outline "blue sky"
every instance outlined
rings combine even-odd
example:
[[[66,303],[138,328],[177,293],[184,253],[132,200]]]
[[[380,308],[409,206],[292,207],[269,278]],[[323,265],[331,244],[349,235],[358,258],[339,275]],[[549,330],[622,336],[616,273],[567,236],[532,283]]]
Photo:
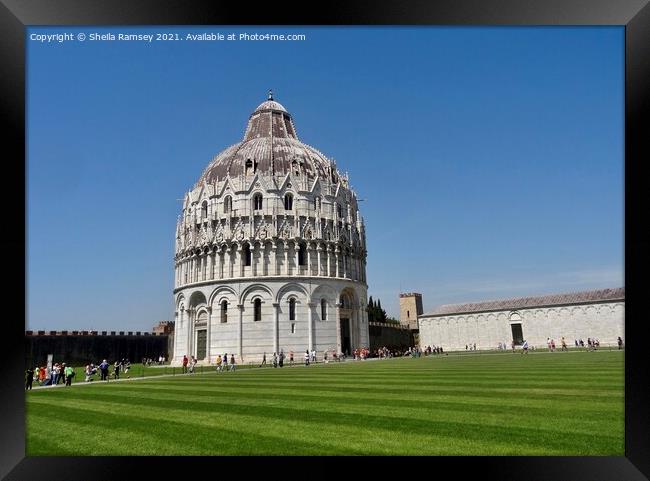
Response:
[[[27,329],[149,330],[158,320],[172,319],[174,227],[182,199],[215,154],[242,138],[248,116],[271,90],[294,117],[299,137],[337,161],[361,199],[367,229],[369,293],[392,315],[398,316],[398,292],[422,292],[425,312],[440,304],[623,286],[624,232],[624,29],[620,27],[522,27],[272,28],[248,27],[72,28],[32,27],[27,32],[27,118],[28,126],[27,193]],[[30,33],[76,33],[237,32],[303,33],[305,41],[153,41],[70,41],[49,43],[29,40]]]

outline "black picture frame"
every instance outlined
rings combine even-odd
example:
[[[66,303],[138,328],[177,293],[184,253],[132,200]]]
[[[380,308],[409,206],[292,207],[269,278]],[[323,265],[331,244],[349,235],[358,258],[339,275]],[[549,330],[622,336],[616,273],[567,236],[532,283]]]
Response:
[[[504,480],[641,480],[650,478],[650,418],[647,414],[649,376],[644,361],[645,347],[641,309],[650,249],[650,237],[646,232],[643,200],[649,183],[645,163],[649,161],[648,126],[650,63],[650,8],[647,0],[544,0],[459,0],[398,2],[350,0],[333,4],[308,5],[304,2],[267,3],[252,7],[249,3],[177,0],[59,0],[1,0],[0,13],[0,93],[5,151],[3,197],[4,224],[2,240],[5,267],[5,305],[10,308],[3,320],[3,381],[0,385],[3,410],[0,458],[0,475],[9,480],[51,479],[56,480],[131,479],[136,478],[165,479],[178,468],[182,477],[228,477],[259,470],[259,476],[287,476],[287,458],[261,458],[183,457],[25,457],[25,405],[23,379],[24,322],[26,311],[25,273],[26,269],[26,212],[16,207],[26,198],[25,165],[25,34],[26,26],[47,25],[378,25],[514,25],[521,26],[614,25],[625,26],[625,286],[626,293],[625,410],[625,457],[506,457],[355,458],[365,477],[384,474],[390,466],[400,471],[387,476],[476,477]],[[321,472],[336,479],[350,475],[336,465],[341,460],[315,457],[302,462],[295,475],[310,477]]]

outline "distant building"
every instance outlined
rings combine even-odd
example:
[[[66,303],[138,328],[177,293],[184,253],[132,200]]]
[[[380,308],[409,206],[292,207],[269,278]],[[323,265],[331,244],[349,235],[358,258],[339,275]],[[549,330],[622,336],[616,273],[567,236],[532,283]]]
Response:
[[[152,333],[155,335],[171,334],[174,330],[174,322],[165,320],[160,322],[152,328]]]
[[[403,326],[408,327],[412,330],[418,330],[418,316],[423,315],[422,296],[420,293],[400,293],[400,324]]]
[[[574,346],[575,340],[582,339],[586,346],[588,338],[598,339],[601,346],[616,345],[618,336],[624,337],[624,315],[625,295],[624,288],[612,288],[570,293],[440,306],[429,313],[419,316],[419,337],[421,346],[441,346],[447,350],[465,350],[466,345],[476,345],[476,349],[497,349],[499,343],[521,345],[525,339],[532,346],[546,347],[549,338],[554,340],[557,348],[561,346],[560,339],[564,337],[568,346]]]

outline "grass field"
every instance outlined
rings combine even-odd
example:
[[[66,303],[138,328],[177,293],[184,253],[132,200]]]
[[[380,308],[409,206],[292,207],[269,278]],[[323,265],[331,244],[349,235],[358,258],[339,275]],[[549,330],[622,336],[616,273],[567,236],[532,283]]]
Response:
[[[290,367],[167,377],[36,390],[26,393],[26,455],[301,455],[338,454],[364,455],[624,455],[624,357],[621,351],[584,352],[440,356]]]

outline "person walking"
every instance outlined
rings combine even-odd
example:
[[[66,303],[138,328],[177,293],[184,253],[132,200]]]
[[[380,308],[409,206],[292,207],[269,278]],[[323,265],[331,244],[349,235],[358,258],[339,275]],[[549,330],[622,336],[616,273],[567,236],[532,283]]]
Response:
[[[623,342],[621,337],[619,335],[617,339],[618,348],[619,350],[622,349]]]
[[[69,366],[68,365],[65,369],[65,380],[66,378],[65,385],[67,386],[71,386],[71,383],[75,374],[73,367]]]
[[[230,363],[230,370],[234,372],[236,369],[235,357],[234,354],[231,354]]]
[[[304,358],[305,366],[309,366],[310,361],[310,357],[309,350],[306,350],[305,353]]]
[[[528,354],[528,344],[527,340],[524,340],[523,347],[522,345],[523,351],[522,349],[522,354]]]
[[[228,356],[226,352],[223,356],[222,361],[222,369],[228,370]]]
[[[106,359],[104,359],[102,363],[99,366],[101,373],[101,380],[104,381],[108,381],[108,371],[109,365]]]
[[[561,339],[561,350],[564,351],[568,351],[567,345],[564,336],[562,336]]]
[[[274,351],[272,359],[272,364],[274,368],[277,368],[277,362],[278,364],[277,355]]]
[[[294,352],[291,350],[289,354],[289,365],[292,366],[294,365]]]
[[[182,373],[185,374],[187,373],[187,369],[188,361],[187,355],[185,355],[183,356],[182,365]]]
[[[260,367],[267,365],[266,356],[266,352],[264,352],[262,362],[260,365]]]
[[[119,379],[120,375],[120,364],[117,360],[114,364],[114,377],[116,380]]]
[[[85,382],[89,382],[91,380],[92,370],[90,366],[90,364],[87,364],[85,368]]]
[[[32,390],[32,386],[34,377],[34,368],[30,367],[29,366],[25,372],[25,390]]]
[[[281,351],[278,358],[278,363],[280,368],[284,367],[283,366],[283,363],[285,355],[284,354],[282,350]]]
[[[217,372],[221,372],[222,360],[221,356],[219,353],[216,357],[216,370]]]

